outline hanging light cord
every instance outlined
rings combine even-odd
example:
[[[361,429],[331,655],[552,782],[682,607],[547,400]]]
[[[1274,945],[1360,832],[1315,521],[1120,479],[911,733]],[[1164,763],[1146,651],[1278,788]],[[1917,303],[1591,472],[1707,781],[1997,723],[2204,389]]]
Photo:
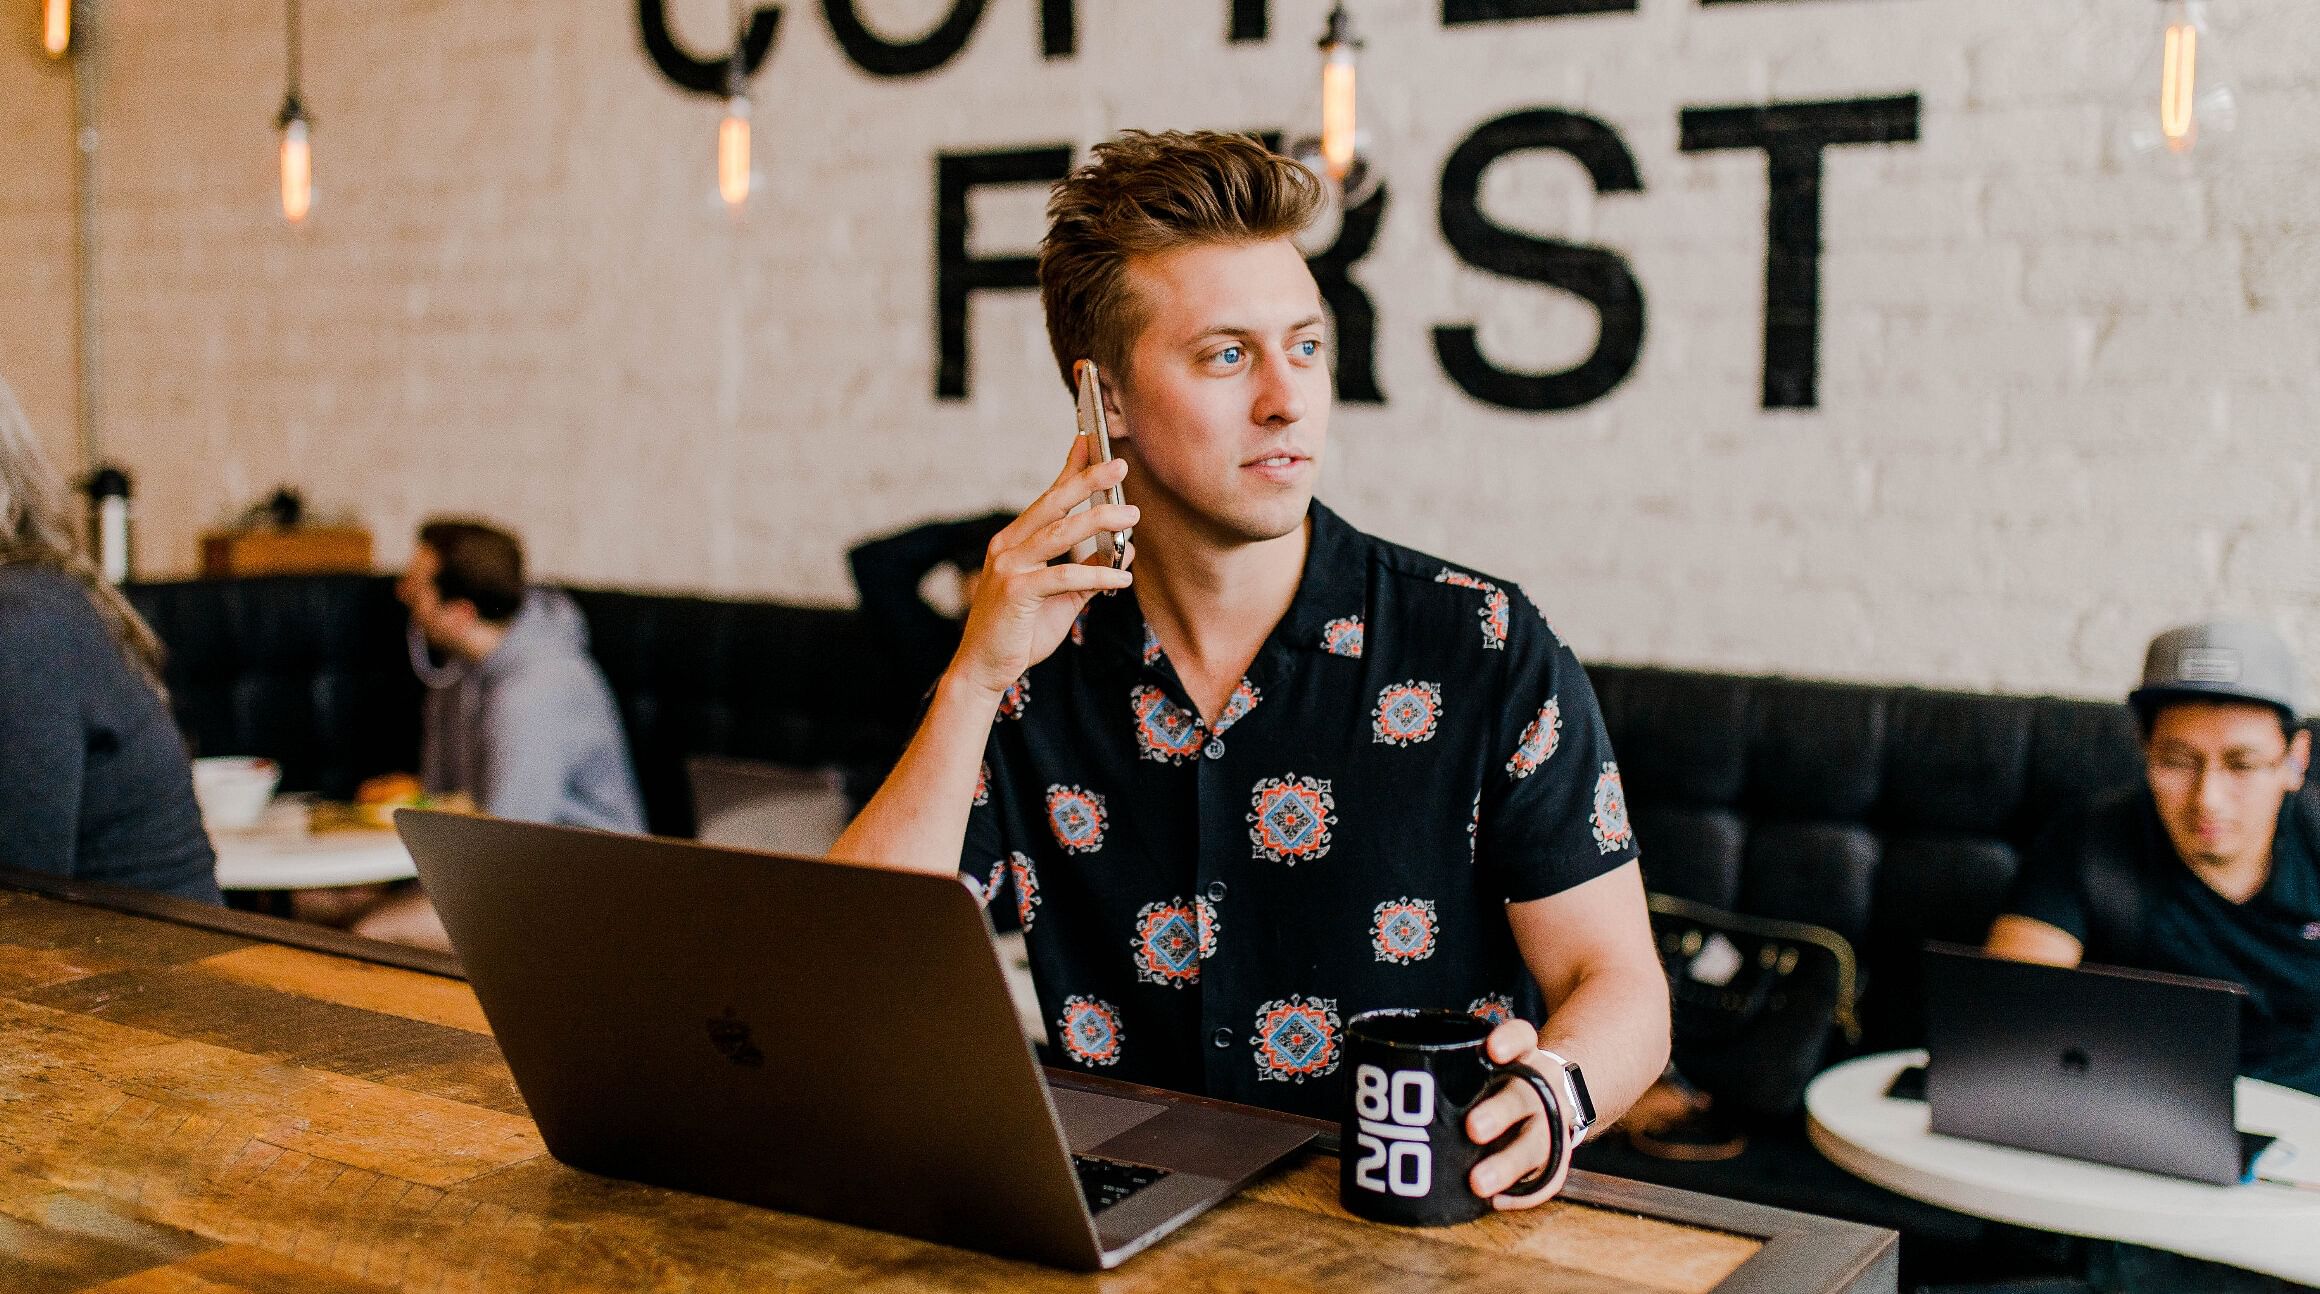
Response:
[[[284,122],[303,113],[299,92],[302,57],[301,53],[299,0],[286,0],[286,51],[287,81],[283,115]]]
[[[743,0],[732,0],[730,7],[730,21],[734,36],[733,48],[728,60],[727,75],[727,98],[745,97],[747,88],[747,39],[749,27]]]

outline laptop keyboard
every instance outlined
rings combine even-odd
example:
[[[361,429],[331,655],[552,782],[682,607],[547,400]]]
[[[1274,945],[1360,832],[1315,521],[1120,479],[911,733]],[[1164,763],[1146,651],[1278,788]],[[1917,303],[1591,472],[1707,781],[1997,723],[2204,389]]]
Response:
[[[1138,1191],[1168,1175],[1167,1171],[1082,1155],[1073,1155],[1073,1162],[1080,1188],[1091,1213],[1099,1213],[1121,1202]]]

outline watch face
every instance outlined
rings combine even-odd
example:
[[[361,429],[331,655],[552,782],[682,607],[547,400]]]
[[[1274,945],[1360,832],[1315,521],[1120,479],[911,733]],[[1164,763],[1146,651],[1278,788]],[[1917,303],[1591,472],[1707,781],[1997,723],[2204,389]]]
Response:
[[[1577,1109],[1577,1125],[1583,1128],[1591,1125],[1596,1120],[1596,1112],[1583,1073],[1576,1062],[1566,1062],[1564,1067]]]

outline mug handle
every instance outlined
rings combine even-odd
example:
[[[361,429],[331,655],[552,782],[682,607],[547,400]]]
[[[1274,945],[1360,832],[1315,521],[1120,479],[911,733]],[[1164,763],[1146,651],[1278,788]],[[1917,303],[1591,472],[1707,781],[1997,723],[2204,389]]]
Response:
[[[1558,1096],[1543,1074],[1524,1060],[1505,1064],[1490,1063],[1495,1075],[1513,1081],[1527,1081],[1540,1097],[1550,1136],[1550,1153],[1543,1166],[1510,1186],[1500,1194],[1519,1199],[1526,1199],[1540,1194],[1559,1172],[1568,1154],[1566,1128]]]

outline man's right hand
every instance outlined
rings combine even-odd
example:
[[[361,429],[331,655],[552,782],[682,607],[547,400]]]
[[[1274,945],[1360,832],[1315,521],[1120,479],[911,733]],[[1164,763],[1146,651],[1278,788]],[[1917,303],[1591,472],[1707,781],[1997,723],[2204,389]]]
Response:
[[[1133,577],[1094,556],[1079,562],[1055,561],[1100,532],[1131,529],[1140,515],[1133,505],[1100,504],[1075,514],[1069,510],[1125,479],[1128,464],[1118,459],[1090,466],[1088,438],[1076,436],[1062,473],[1035,502],[991,540],[958,651],[947,672],[947,678],[996,699],[1034,665],[1054,651],[1089,600],[1101,592],[1128,587]]]

